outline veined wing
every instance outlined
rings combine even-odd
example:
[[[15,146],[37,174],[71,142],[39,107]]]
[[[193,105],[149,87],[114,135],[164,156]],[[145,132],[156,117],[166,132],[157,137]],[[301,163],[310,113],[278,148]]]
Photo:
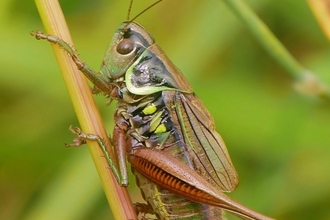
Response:
[[[198,97],[194,93],[190,94],[185,94],[178,92],[176,92],[174,103],[175,108],[183,138],[188,151],[190,154],[195,165],[193,168],[201,175],[209,181],[214,183],[220,190],[229,192],[235,189],[238,184],[238,177],[235,169],[232,163],[224,142],[219,134],[215,130],[214,122],[211,116]]]

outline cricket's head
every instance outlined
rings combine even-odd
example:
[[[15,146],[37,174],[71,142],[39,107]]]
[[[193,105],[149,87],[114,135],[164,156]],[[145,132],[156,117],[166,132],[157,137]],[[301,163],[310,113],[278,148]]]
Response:
[[[111,79],[116,79],[123,76],[127,70],[142,53],[149,47],[154,44],[154,40],[150,34],[140,25],[134,22],[129,22],[129,21],[121,24],[117,29],[114,35],[110,44],[107,49],[105,57],[102,64],[102,73],[107,75],[103,77],[107,77]]]

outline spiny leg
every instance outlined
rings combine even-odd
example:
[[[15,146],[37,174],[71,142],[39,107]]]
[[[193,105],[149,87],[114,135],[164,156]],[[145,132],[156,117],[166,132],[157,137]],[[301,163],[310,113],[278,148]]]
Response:
[[[40,31],[32,31],[30,34],[36,38],[38,40],[46,40],[50,42],[58,45],[68,53],[73,61],[76,65],[79,70],[94,84],[97,89],[95,89],[95,91],[99,90],[107,94],[110,93],[111,89],[112,89],[111,85],[106,82],[102,77],[100,73],[93,70],[81,60],[78,57],[78,55],[74,48],[68,44],[68,43],[61,39],[53,35],[49,35],[45,34]]]
[[[98,141],[97,142],[101,149],[107,161],[110,168],[115,176],[115,177],[119,183],[122,183],[121,176],[120,176],[116,166],[113,161],[112,161],[108,151],[107,150],[107,146],[103,139],[97,135],[93,134],[86,134],[82,132],[80,128],[76,127],[70,126],[69,130],[77,136],[73,141],[73,143],[69,144],[65,144],[66,147],[78,147],[86,143],[86,140],[94,141]]]

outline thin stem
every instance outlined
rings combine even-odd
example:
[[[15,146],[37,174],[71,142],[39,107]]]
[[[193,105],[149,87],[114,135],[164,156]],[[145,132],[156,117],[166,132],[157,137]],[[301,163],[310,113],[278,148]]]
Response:
[[[323,98],[330,99],[330,92],[329,88],[319,81],[315,75],[310,71],[304,68],[287,50],[279,41],[262,21],[258,17],[243,1],[239,0],[224,0],[227,4],[244,24],[246,25],[251,32],[256,38],[259,42],[266,50],[286,71],[295,81],[295,88],[302,93],[314,96],[318,96]]]
[[[98,135],[104,138],[107,138],[107,133],[103,125],[102,120],[95,103],[89,86],[86,79],[79,71],[66,52],[62,50],[56,45],[52,45],[53,50],[62,73],[63,78],[65,82],[81,127],[84,132]],[[120,186],[110,171],[107,162],[102,156],[102,152],[96,142],[88,141],[88,145],[97,170],[99,174],[106,195],[113,214],[116,219],[137,219],[136,215],[129,196],[126,189]],[[58,1],[40,0],[35,0],[38,10],[47,33],[55,35],[69,43],[71,46],[73,43],[66,22]],[[112,157],[115,158],[111,147],[109,151]],[[106,139],[107,144],[111,142]]]

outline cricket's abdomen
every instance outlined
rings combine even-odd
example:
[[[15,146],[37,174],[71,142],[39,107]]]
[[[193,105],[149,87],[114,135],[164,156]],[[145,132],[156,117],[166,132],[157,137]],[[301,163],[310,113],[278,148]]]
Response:
[[[136,177],[137,184],[141,191],[143,197],[152,208],[154,211],[158,219],[165,220],[215,220],[219,220],[224,219],[223,217],[224,213],[222,209],[190,201],[163,188],[155,184],[138,172],[132,169]]]

